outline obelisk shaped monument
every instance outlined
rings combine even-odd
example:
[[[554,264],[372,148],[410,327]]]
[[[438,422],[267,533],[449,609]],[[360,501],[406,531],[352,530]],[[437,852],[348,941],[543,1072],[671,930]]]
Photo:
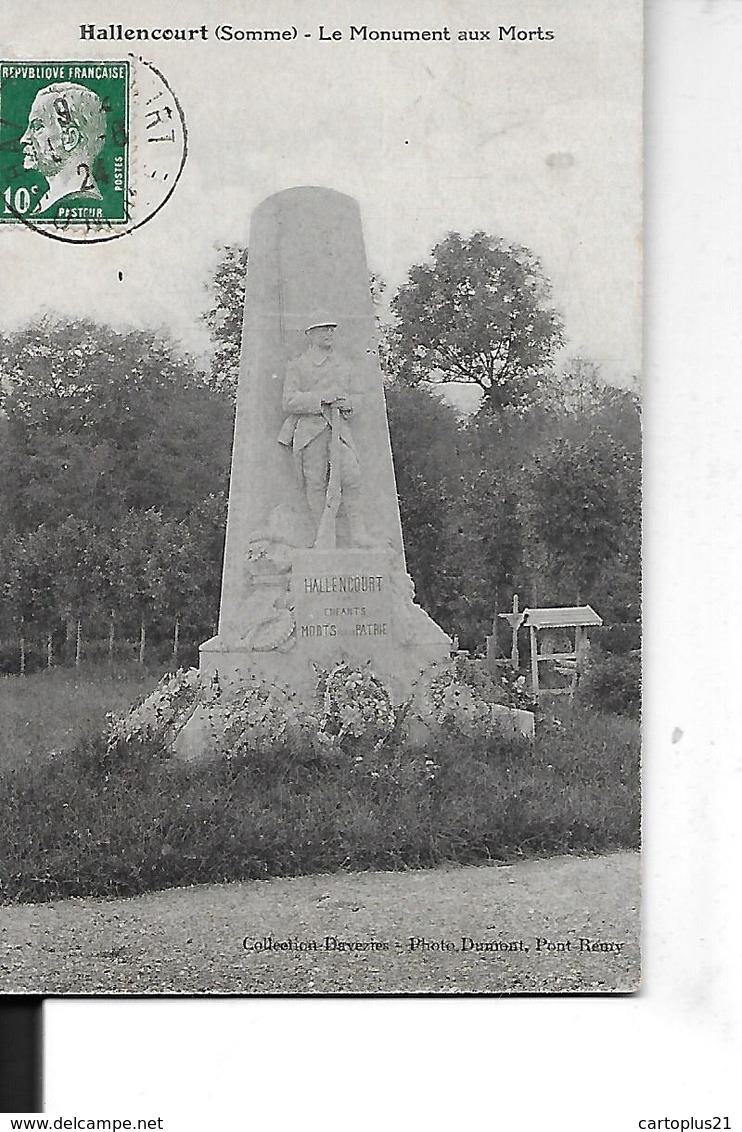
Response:
[[[254,211],[250,231],[249,260],[218,636],[201,646],[201,670],[231,685],[254,673],[311,696],[320,670],[343,660],[355,665],[367,662],[397,700],[406,697],[421,671],[450,655],[451,640],[413,601],[413,586],[407,573],[359,207],[352,198],[326,188],[302,187],[272,195]]]

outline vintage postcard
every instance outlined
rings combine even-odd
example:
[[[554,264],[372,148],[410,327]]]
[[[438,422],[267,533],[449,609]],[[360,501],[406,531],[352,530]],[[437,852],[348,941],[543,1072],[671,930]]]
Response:
[[[0,892],[3,908],[0,990],[7,994],[392,995],[627,993],[640,987],[641,170],[642,14],[639,0],[528,0],[493,7],[482,0],[330,5],[292,0],[238,4],[131,2],[124,10],[42,0],[30,12],[12,4],[0,17],[0,240],[3,268],[0,343]]]

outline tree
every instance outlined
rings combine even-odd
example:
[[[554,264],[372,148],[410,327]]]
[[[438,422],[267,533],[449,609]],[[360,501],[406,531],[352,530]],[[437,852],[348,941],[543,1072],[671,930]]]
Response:
[[[466,240],[454,231],[433,249],[431,262],[412,267],[407,280],[390,305],[396,320],[393,334],[398,373],[402,379],[413,384],[426,379],[474,383],[484,391],[484,405],[499,413],[508,406],[521,407],[526,403],[562,341],[561,319],[550,304],[550,286],[537,259],[528,249],[478,231]]]
[[[84,567],[72,544],[79,533],[42,524],[37,529],[6,543],[6,557],[2,590],[3,604],[7,606],[6,629],[35,639],[37,645],[45,637],[51,663],[51,642],[64,620],[79,616],[79,605],[72,612],[70,600],[75,587],[84,588],[87,579]],[[69,636],[74,636],[74,622]]]
[[[177,638],[177,626],[210,631],[216,615],[233,410],[232,400],[214,388],[162,337],[141,331],[120,332],[90,323],[44,322],[0,339],[0,473],[4,487],[0,502],[0,609],[3,631],[14,637],[22,623],[33,627],[25,635],[78,638],[81,621],[87,636],[108,633],[111,652],[115,634],[139,632],[143,651],[145,636]]]
[[[64,624],[67,651],[69,655],[73,634],[79,638],[79,627],[82,618],[98,612],[94,598],[100,559],[100,540],[98,532],[90,523],[69,515],[64,521],[55,527],[38,527],[36,535],[45,529],[49,530],[51,564],[53,568],[52,590],[57,620]]]
[[[449,615],[463,647],[476,650],[483,649],[485,635],[491,633],[495,614],[507,608],[517,590],[522,550],[522,537],[517,508],[516,478],[505,474],[504,461],[497,466],[478,466],[468,460],[464,468],[462,490],[452,513],[448,535],[447,573],[456,579],[455,591],[449,602]]]
[[[214,340],[215,346],[211,369],[211,378],[213,386],[235,396],[238,382],[246,282],[248,266],[248,249],[238,245],[227,245],[223,249],[210,286],[213,302],[204,317]]]
[[[33,622],[46,633],[56,622],[57,606],[55,589],[56,573],[56,539],[53,529],[43,526],[14,541],[8,555],[7,574],[4,580],[4,597],[16,621]]]
[[[610,434],[632,452],[639,453],[641,449],[641,426],[639,397],[634,389],[619,388],[604,382],[597,364],[583,358],[575,357],[569,359],[549,381],[539,388],[533,409],[541,418],[539,427],[545,437],[549,431],[554,439],[562,435],[574,440],[583,440],[598,428]]]
[[[459,428],[454,411],[424,389],[393,386],[386,391],[387,409],[404,541],[408,570],[416,585],[417,599],[434,616],[440,613],[450,596],[445,581],[446,557],[445,544],[450,508],[459,489],[460,471],[457,458],[460,440]]]
[[[527,554],[532,580],[532,600],[534,604],[547,600],[548,604],[579,604],[596,600],[595,589],[601,574],[606,575],[623,560],[624,572],[638,581],[638,564],[641,485],[638,457],[607,433],[596,428],[588,438],[578,443],[564,438],[551,443],[534,456],[531,466],[525,470],[523,503],[521,515],[527,542]]]
[[[151,548],[147,562],[147,575],[156,617],[160,623],[166,618],[172,627],[173,654],[177,659],[178,653],[180,632],[186,612],[195,606],[198,593],[198,570],[193,539],[188,522],[170,519],[162,521],[155,533],[155,542]]]
[[[145,646],[148,627],[157,615],[156,602],[161,576],[152,561],[159,547],[164,546],[167,535],[167,522],[159,511],[153,508],[143,512],[130,511],[122,518],[118,528],[116,542],[112,542],[106,564],[105,585],[109,607],[122,622],[126,634],[139,631],[139,662],[144,663]]]
[[[190,608],[191,622],[203,633],[210,634],[216,623],[219,609],[227,512],[227,492],[210,495],[191,511],[187,519],[193,548],[193,559],[196,578],[197,595]]]
[[[0,470],[4,485],[4,513],[17,530],[32,530],[42,523],[57,523],[70,514],[103,525],[130,508],[145,510],[155,506],[167,514],[184,515],[209,494],[225,489],[228,471],[233,408],[229,400],[206,385],[187,359],[179,357],[172,343],[147,331],[120,332],[88,322],[64,323],[43,322],[0,340],[0,370],[5,373]]]
[[[371,271],[369,275],[369,286],[374,312],[379,362],[385,384],[389,386],[394,382],[396,375],[395,371],[396,361],[392,345],[392,330],[388,320],[388,310],[385,310],[387,285],[385,278],[381,274]]]

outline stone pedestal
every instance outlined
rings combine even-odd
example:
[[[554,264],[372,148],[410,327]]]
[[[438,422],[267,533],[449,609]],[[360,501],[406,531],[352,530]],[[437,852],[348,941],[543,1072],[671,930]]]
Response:
[[[386,683],[394,701],[400,702],[410,695],[420,674],[436,661],[445,660],[450,652],[450,639],[414,601],[412,586],[400,554],[392,550],[341,548],[331,551],[308,548],[289,551],[286,569],[245,587],[249,595],[242,609],[253,614],[252,624],[243,623],[244,633],[239,637],[216,636],[201,647],[201,670],[209,676],[217,672],[221,683],[235,684],[250,673],[289,686],[305,696],[313,693],[319,669],[328,669],[343,659],[354,666],[369,664],[374,673]]]

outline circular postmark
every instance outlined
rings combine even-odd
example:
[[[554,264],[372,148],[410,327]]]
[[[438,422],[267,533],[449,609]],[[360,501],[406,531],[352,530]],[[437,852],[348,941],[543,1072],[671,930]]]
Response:
[[[171,86],[156,66],[140,57],[131,55],[124,60],[0,62],[0,223],[20,223],[45,237],[70,243],[102,243],[131,233],[153,218],[171,198],[183,171],[187,154],[187,130],[183,110]]]

